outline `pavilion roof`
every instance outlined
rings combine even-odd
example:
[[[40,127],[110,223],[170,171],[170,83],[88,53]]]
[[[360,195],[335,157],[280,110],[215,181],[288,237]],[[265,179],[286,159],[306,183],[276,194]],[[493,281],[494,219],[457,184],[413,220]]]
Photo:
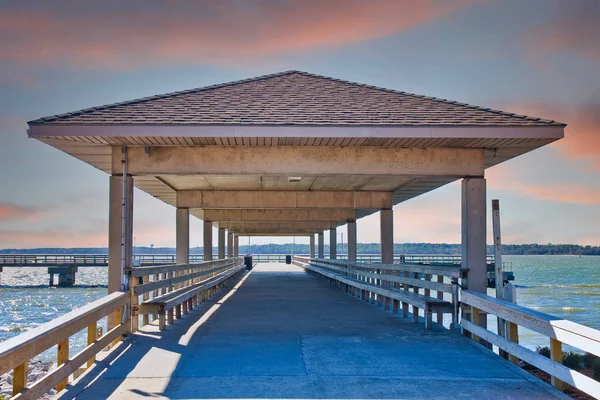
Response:
[[[29,125],[67,124],[96,125],[178,125],[303,126],[365,126],[396,127],[427,126],[520,127],[564,125],[558,122],[485,108],[433,97],[429,97],[331,78],[299,71],[288,71],[248,79],[95,107],[30,121]]]

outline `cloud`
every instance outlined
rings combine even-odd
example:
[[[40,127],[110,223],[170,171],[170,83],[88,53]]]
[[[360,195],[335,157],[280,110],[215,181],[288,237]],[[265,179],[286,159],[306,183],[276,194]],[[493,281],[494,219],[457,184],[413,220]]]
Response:
[[[567,1],[558,3],[556,18],[532,30],[526,39],[527,46],[532,56],[556,53],[570,53],[600,63],[600,47],[597,42],[600,35],[600,25],[597,21],[600,17],[600,3],[596,0],[580,0],[578,1]]]
[[[582,105],[558,106],[545,103],[513,103],[501,105],[500,109],[512,110],[524,114],[562,122],[567,124],[565,131],[565,138],[558,141],[553,144],[562,154],[567,159],[573,161],[586,161],[593,170],[600,171],[600,98],[587,99]]]
[[[508,166],[504,166],[491,169],[486,174],[489,183],[487,189],[506,191],[525,195],[535,200],[544,201],[549,201],[566,204],[591,205],[600,205],[600,188],[587,185],[560,182],[545,184],[538,184],[535,179],[519,174]]]
[[[106,232],[98,231],[84,231],[60,229],[40,229],[35,231],[19,230],[8,230],[0,231],[0,242],[3,248],[30,248],[53,247],[64,247],[68,248],[75,247],[107,247],[108,241],[108,237]]]
[[[473,1],[435,1],[401,2],[394,0],[378,1],[376,6],[369,0],[306,0],[301,2],[260,0],[252,2],[217,1],[180,3],[178,8],[167,5],[152,8],[146,3],[139,7],[132,7],[130,3],[115,3],[102,9],[97,7],[81,13],[68,1],[44,10],[43,2],[35,11],[20,9],[5,10],[0,15],[0,61],[51,66],[82,67],[92,69],[123,69],[151,66],[191,64],[195,63],[236,66],[240,60],[262,62],[264,56],[313,49],[324,49],[378,38],[404,31],[449,14]]]
[[[39,220],[43,216],[43,212],[30,207],[26,207],[10,204],[0,204],[0,221],[18,220],[31,221],[35,221]]]

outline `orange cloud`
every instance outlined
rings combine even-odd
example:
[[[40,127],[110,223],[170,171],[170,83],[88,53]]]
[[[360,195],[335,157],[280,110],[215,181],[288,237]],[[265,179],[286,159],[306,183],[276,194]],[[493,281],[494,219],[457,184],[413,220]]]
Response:
[[[33,248],[56,247],[64,247],[68,248],[77,247],[107,247],[108,241],[108,237],[106,232],[86,232],[51,229],[46,230],[26,231],[15,230],[5,231],[0,231],[0,242],[3,248]]]
[[[32,208],[25,207],[9,204],[0,204],[0,221],[16,220],[35,221],[39,219],[42,213],[39,211]]]
[[[486,174],[488,181],[488,189],[507,191],[523,194],[536,200],[545,201],[550,201],[567,204],[594,205],[600,204],[600,188],[593,187],[585,185],[568,183],[537,184],[532,179],[525,182],[521,180],[518,174],[507,166],[492,168]]]
[[[146,3],[137,9],[124,2],[119,9],[98,10],[77,14],[69,3],[46,11],[4,11],[0,15],[0,60],[21,63],[116,69],[149,66],[199,63],[215,65],[235,65],[240,61],[259,61],[262,57],[281,53],[339,46],[382,37],[404,31],[437,18],[441,18],[473,1],[472,0],[444,1],[427,0],[410,2],[392,0],[373,2],[365,0],[307,0],[300,2],[282,2],[260,1],[250,3],[212,2],[187,2],[184,7],[151,10]]]
[[[546,104],[522,104],[514,103],[501,106],[501,109],[512,110],[516,110],[520,113],[559,121],[567,124],[565,131],[565,138],[552,144],[569,160],[588,162],[595,170],[600,171],[600,99],[593,98],[587,104],[579,107],[565,107],[553,106]]]

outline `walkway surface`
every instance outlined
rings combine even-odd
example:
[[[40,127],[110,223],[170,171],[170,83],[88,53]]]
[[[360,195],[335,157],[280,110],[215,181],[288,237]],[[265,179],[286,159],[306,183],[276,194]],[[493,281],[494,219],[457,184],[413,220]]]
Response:
[[[296,267],[283,264],[260,264],[250,273],[245,275],[233,290],[228,289],[161,332],[153,325],[130,337],[60,398],[94,399],[165,398],[383,398],[438,399],[494,398],[543,399],[564,397],[552,388],[504,360],[453,332],[438,327],[426,332],[422,323],[416,324],[346,294]]]

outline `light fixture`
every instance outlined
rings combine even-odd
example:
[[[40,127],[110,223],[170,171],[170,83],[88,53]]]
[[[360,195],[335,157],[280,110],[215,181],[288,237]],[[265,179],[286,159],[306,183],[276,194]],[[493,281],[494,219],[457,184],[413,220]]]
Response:
[[[300,182],[302,178],[300,177],[288,177],[288,182]]]

